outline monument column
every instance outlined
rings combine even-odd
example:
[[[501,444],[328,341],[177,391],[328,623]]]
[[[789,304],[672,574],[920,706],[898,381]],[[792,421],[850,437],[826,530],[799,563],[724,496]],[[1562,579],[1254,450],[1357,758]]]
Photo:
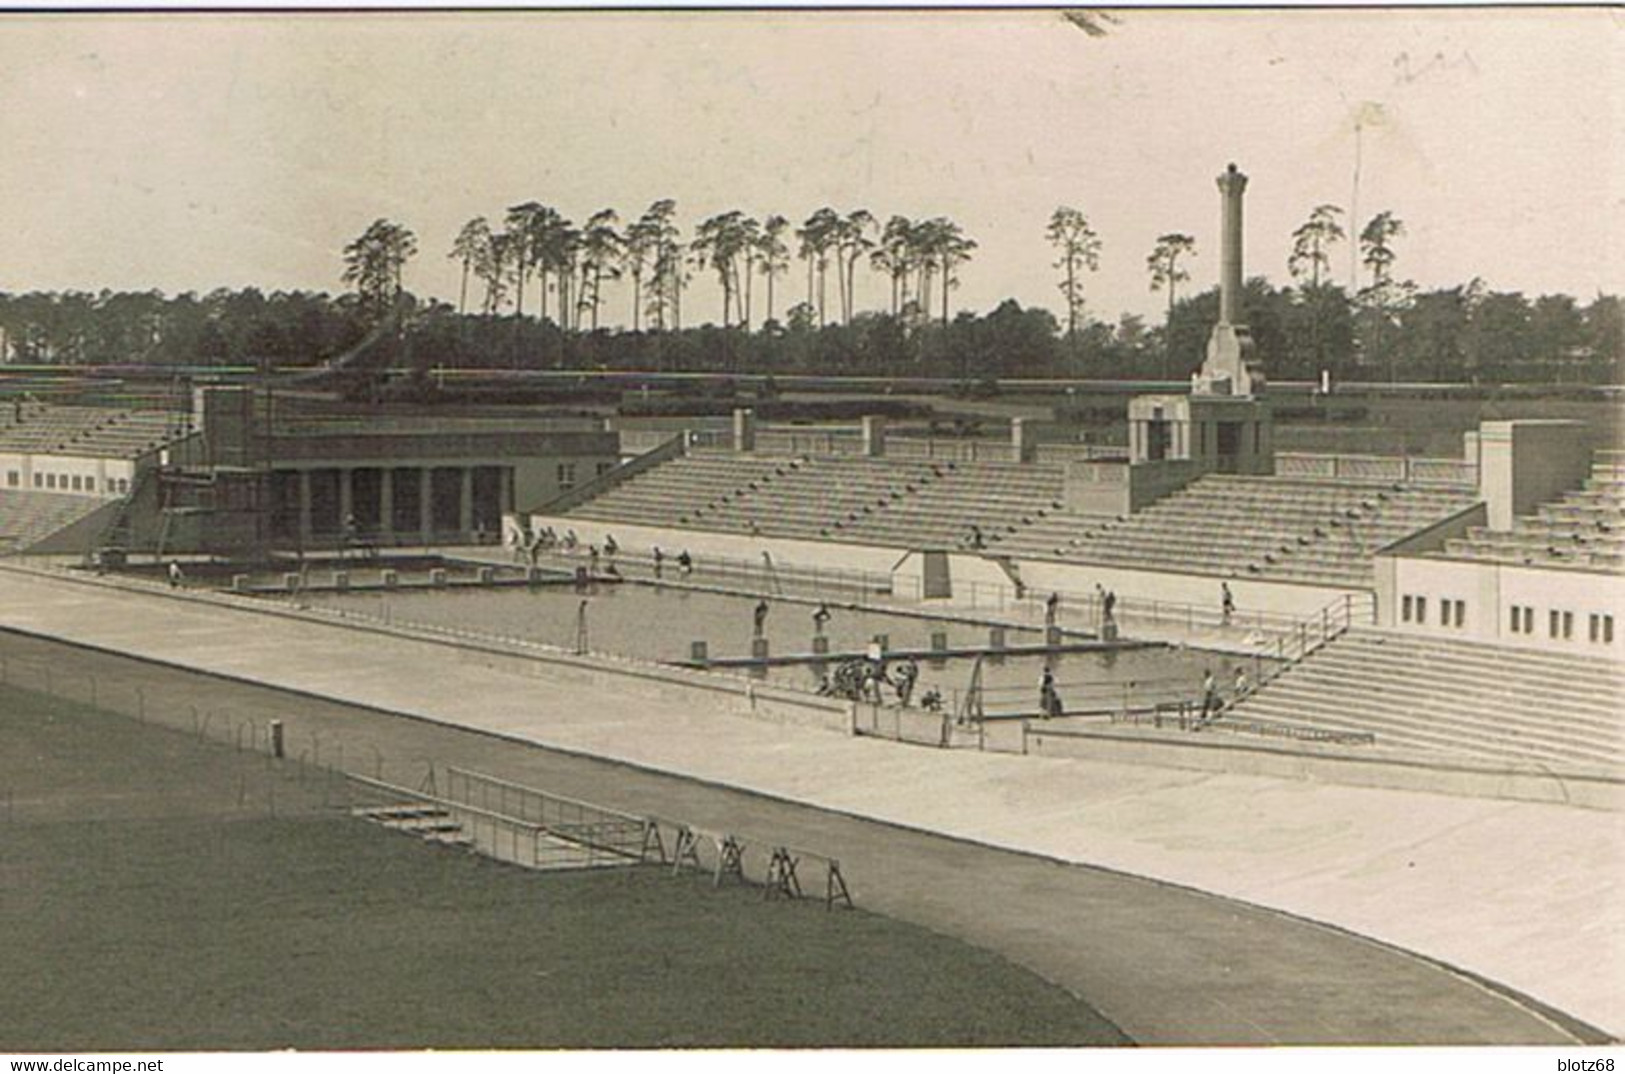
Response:
[[[1220,302],[1219,322],[1234,325],[1242,323],[1240,308],[1243,286],[1243,198],[1248,178],[1232,162],[1216,180],[1222,195],[1222,224]]]

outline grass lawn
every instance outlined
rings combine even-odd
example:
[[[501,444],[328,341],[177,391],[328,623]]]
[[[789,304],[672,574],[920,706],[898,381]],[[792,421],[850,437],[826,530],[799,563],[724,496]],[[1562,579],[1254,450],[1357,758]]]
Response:
[[[763,900],[758,892],[640,868],[540,875],[380,829],[325,806],[319,781],[297,779],[298,768],[38,694],[0,688],[0,932],[9,978],[0,995],[0,1051],[550,1047],[1088,1045],[1122,1041],[1084,1003],[990,953],[877,915]]]

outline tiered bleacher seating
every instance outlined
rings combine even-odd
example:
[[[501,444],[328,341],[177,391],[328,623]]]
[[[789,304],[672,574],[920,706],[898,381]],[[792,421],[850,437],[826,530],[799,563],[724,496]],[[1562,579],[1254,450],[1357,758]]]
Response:
[[[766,535],[810,538],[817,537],[873,544],[857,534],[857,525],[870,517],[885,513],[895,504],[950,473],[950,463],[901,463],[880,459],[822,456],[809,458],[789,479],[764,486],[755,496],[736,499],[699,519],[706,527],[748,531]]]
[[[1284,722],[1375,734],[1378,748],[1512,764],[1521,763],[1573,770],[1618,772],[1625,761],[1625,721],[1620,704],[1625,695],[1625,669],[1609,658],[1543,652],[1476,642],[1435,639],[1359,627],[1289,669],[1231,710],[1237,721]]]
[[[940,473],[879,509],[838,528],[843,537],[866,543],[907,547],[973,547],[973,525],[985,544],[1041,522],[1061,509],[1063,475],[1059,467],[998,462],[945,462]]]
[[[0,554],[22,551],[100,508],[109,501],[93,497],[26,490],[2,489],[0,493]]]
[[[0,452],[127,459],[147,454],[179,439],[189,431],[184,422],[170,412],[125,410],[97,407],[30,402],[0,407]]]
[[[1463,490],[1230,475],[1209,475],[1135,515],[1115,518],[1059,513],[1000,540],[992,547],[1003,553],[1094,563],[1361,586],[1372,584],[1372,556],[1377,549],[1474,504],[1475,494]]]
[[[1448,541],[1444,556],[1615,573],[1625,572],[1625,452],[1609,450],[1595,454],[1591,474],[1581,489],[1569,492],[1560,499],[1541,505],[1534,515],[1517,518],[1511,530],[1499,532],[1480,527],[1470,530],[1467,536]]]
[[[572,510],[569,514],[589,520],[660,526],[686,526],[703,529],[716,528],[701,521],[734,499],[752,495],[766,483],[783,479],[805,465],[805,460],[729,454],[679,455],[601,494]]]
[[[692,454],[665,462],[571,510],[582,519],[914,548],[975,547],[1012,556],[1360,586],[1372,585],[1372,556],[1377,549],[1472,505],[1476,496],[1465,490],[1211,474],[1133,517],[1109,518],[1067,512],[1062,505],[1063,471],[1053,465],[941,460],[901,460],[840,456],[769,457],[721,452]]]
[[[1059,468],[944,460],[897,460],[844,456],[768,457],[727,453],[698,453],[665,462],[571,510],[570,515],[584,519],[787,537],[837,540],[904,548],[971,545],[973,524],[989,539],[1041,520],[1059,507],[1061,475]]]

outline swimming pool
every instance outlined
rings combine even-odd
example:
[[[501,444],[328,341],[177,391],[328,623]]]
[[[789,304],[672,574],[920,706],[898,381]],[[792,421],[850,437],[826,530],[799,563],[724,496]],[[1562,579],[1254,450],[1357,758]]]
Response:
[[[711,660],[750,657],[758,597],[632,582],[614,585],[465,588],[306,593],[307,603],[392,623],[459,629],[572,650],[576,648],[667,663],[690,660],[694,642],[703,642]],[[1116,652],[1079,652],[989,658],[982,662],[981,679],[987,711],[1033,711],[1045,662],[1051,663],[1063,701],[1070,711],[1195,696],[1206,668],[1228,684],[1232,660],[1201,651],[1157,647]],[[986,648],[991,625],[832,604],[823,630],[831,654],[862,653],[878,635],[884,635],[888,651],[929,651],[939,640],[951,648]],[[773,656],[813,653],[816,604],[768,597],[763,633]],[[915,699],[935,688],[950,705],[970,686],[975,658],[920,659]],[[798,688],[815,689],[830,664],[797,664],[727,670]],[[1043,639],[1038,629],[1009,627],[1005,636],[1010,646],[1035,645]]]

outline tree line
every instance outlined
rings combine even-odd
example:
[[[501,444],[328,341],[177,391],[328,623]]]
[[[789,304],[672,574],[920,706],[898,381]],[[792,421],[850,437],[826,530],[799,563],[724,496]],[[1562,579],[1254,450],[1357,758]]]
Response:
[[[673,200],[661,198],[630,222],[606,207],[577,224],[553,207],[531,200],[466,222],[446,249],[461,271],[456,304],[413,296],[405,287],[405,267],[420,252],[416,234],[396,221],[377,219],[341,251],[344,294],[242,290],[167,297],[157,292],[0,294],[0,360],[30,363],[121,364],[307,364],[343,353],[391,318],[398,329],[378,343],[391,363],[415,367],[647,368],[737,372],[866,372],[975,378],[1024,375],[1176,379],[1199,366],[1217,310],[1217,290],[1182,295],[1197,243],[1183,231],[1160,235],[1145,260],[1148,290],[1167,294],[1161,325],[1127,314],[1111,324],[1090,314],[1086,284],[1100,264],[1103,242],[1082,210],[1058,205],[1042,233],[1052,248],[1064,318],[1007,300],[985,314],[952,310],[951,295],[978,245],[952,220],[819,208],[798,225],[777,213],[760,219],[735,209],[711,215],[684,235]],[[1331,277],[1333,251],[1348,240],[1339,206],[1323,204],[1293,233],[1285,288],[1256,277],[1246,284],[1245,314],[1267,374],[1276,379],[1448,380],[1619,382],[1621,341],[1619,299],[1600,295],[1584,306],[1571,296],[1493,292],[1481,281],[1423,292],[1398,272],[1405,225],[1391,210],[1375,214],[1354,236],[1365,277],[1351,293]],[[720,324],[684,324],[683,301],[697,279],[712,277],[721,299]],[[857,282],[863,271],[879,274],[887,297],[882,309],[859,309]],[[612,313],[607,283],[619,283],[624,306]]]

